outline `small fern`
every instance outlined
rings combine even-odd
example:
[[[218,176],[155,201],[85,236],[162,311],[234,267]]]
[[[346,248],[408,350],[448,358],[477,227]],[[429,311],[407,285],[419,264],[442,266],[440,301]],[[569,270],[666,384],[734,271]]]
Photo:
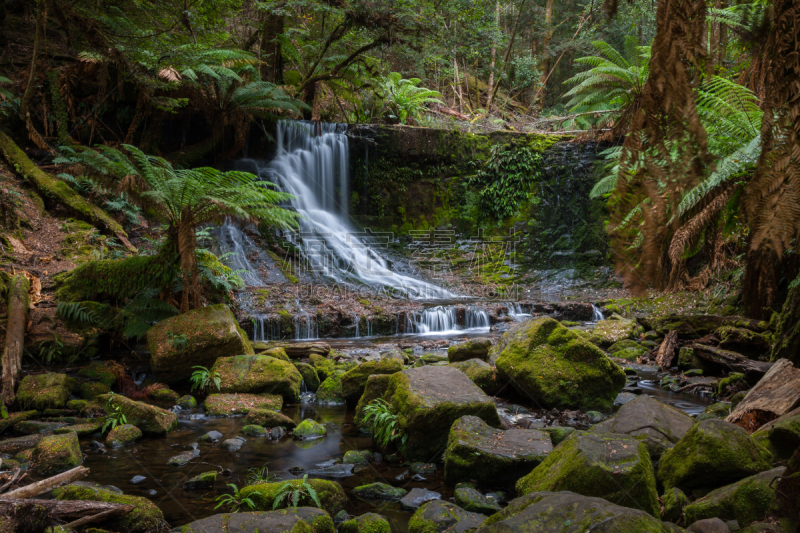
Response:
[[[100,326],[101,320],[94,311],[86,308],[82,303],[76,302],[61,302],[57,305],[56,312],[57,316],[66,322],[74,322],[89,326]]]

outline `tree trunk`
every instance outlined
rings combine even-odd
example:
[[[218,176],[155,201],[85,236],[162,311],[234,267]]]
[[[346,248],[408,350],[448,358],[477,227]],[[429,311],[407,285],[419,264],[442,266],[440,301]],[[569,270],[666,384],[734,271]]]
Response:
[[[775,335],[775,341],[772,352],[771,360],[776,361],[781,358],[786,359],[794,363],[800,369],[800,277],[798,277],[796,285],[790,289],[787,299],[784,304],[779,318]]]
[[[51,491],[59,487],[81,479],[87,476],[89,472],[88,468],[82,466],[78,466],[65,472],[0,495],[0,499],[28,499]]]
[[[39,52],[43,38],[44,28],[46,17],[46,2],[43,0],[37,0],[36,5],[36,11],[34,43],[31,57],[30,68],[26,88],[20,101],[19,113],[21,118],[25,121],[29,137],[39,148],[53,151],[50,147],[44,140],[35,128],[30,115],[29,104],[35,86],[36,72],[36,67],[39,56]]]
[[[748,372],[757,376],[763,376],[773,367],[772,363],[768,363],[750,360],[738,353],[711,346],[700,344],[692,344],[691,347],[699,357],[725,367],[735,372],[748,373]]]
[[[317,87],[317,83],[315,82],[307,85],[302,94],[302,99],[309,107],[309,109],[303,109],[303,115],[305,120],[312,120],[313,116],[313,111],[314,103],[316,99]]]
[[[553,0],[547,0],[545,10],[545,18],[544,22],[545,30],[540,51],[542,58],[540,64],[540,81],[541,87],[538,93],[538,107],[540,111],[544,108],[544,104],[546,93],[546,89],[545,85],[547,81],[550,67],[549,57],[550,51],[550,45],[553,34],[552,24],[553,16]]]
[[[670,331],[665,338],[657,352],[656,358],[656,362],[664,371],[676,366],[678,351],[677,347],[678,335],[677,331]]]
[[[74,216],[92,224],[105,233],[115,236],[129,251],[136,252],[136,248],[128,241],[127,236],[121,225],[112,218],[102,209],[89,202],[79,194],[68,187],[63,183],[37,167],[7,134],[0,130],[0,152],[12,168],[28,182],[33,184],[46,201],[54,201],[64,206]]]
[[[493,99],[493,93],[496,56],[496,36],[494,37],[490,53],[491,60],[490,61],[490,72],[488,84],[487,105],[486,113],[490,112],[490,104]],[[495,17],[495,32],[499,33],[499,28],[500,6],[499,0],[496,2]]]
[[[513,28],[509,42],[503,58],[503,66],[508,65],[509,58],[512,50],[519,26],[519,22],[523,12],[526,0],[522,0]],[[491,91],[491,98],[486,107],[490,108],[499,88],[501,79],[497,79],[495,86]]]
[[[261,57],[262,61],[262,78],[267,81],[280,85],[284,84],[283,75],[283,62],[280,44],[277,37],[284,33],[284,17],[270,13],[266,13],[262,25]]]
[[[454,69],[454,78],[455,88],[457,92],[457,96],[459,101],[459,112],[463,114],[463,94],[462,89],[457,60],[456,56],[454,51],[453,63]]]
[[[7,517],[12,516],[19,507],[37,506],[46,511],[50,518],[61,520],[69,519],[71,520],[93,515],[110,510],[117,510],[121,514],[126,514],[134,509],[135,506],[102,502],[79,500],[63,500],[7,499],[2,498],[0,502],[0,515]]]
[[[183,284],[182,299],[180,307],[180,313],[184,313],[190,310],[190,297],[192,307],[196,309],[200,307],[200,292],[199,273],[196,261],[196,237],[195,233],[196,229],[191,211],[187,206],[182,212],[180,224],[178,228],[178,250],[183,278]]]
[[[5,34],[6,5],[4,0],[0,4],[0,46],[5,47],[7,43],[7,38]]]
[[[2,374],[2,400],[7,406],[15,401],[15,389],[20,378],[22,353],[24,346],[24,339],[27,322],[29,303],[28,293],[30,286],[28,278],[21,274],[12,277],[8,298],[8,317],[2,364],[3,369]]]
[[[794,367],[788,360],[783,359],[775,363],[772,367],[737,406],[735,410],[727,417],[726,421],[739,425],[751,433],[757,430],[763,425],[788,413],[800,406],[800,369]]]

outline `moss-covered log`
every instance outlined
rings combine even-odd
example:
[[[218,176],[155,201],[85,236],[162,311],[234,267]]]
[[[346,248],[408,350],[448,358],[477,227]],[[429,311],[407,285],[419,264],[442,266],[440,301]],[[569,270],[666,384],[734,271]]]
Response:
[[[9,289],[8,298],[8,320],[6,330],[6,336],[2,361],[3,370],[2,379],[2,399],[5,404],[11,404],[15,399],[15,389],[20,377],[21,367],[21,359],[24,346],[24,341],[29,305],[28,293],[30,285],[28,278],[21,273],[12,278]]]
[[[136,248],[128,241],[127,235],[120,224],[99,207],[92,204],[64,183],[38,168],[5,132],[0,131],[0,151],[10,166],[27,181],[33,184],[47,201],[58,203],[67,208],[74,216],[92,224],[105,233],[115,236],[129,250],[135,252]]]

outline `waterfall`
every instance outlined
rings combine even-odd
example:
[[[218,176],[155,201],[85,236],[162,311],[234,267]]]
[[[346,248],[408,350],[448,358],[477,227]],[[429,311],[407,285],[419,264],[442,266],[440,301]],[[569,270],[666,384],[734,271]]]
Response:
[[[592,305],[593,313],[592,320],[593,322],[597,322],[603,320],[604,320],[604,316],[602,312],[598,307],[593,304]]]
[[[465,309],[463,325],[458,323],[456,306],[438,306],[425,309],[421,312],[406,315],[406,333],[429,334],[462,331],[466,329],[488,329],[490,326],[488,312],[472,307]]]
[[[301,226],[302,247],[312,268],[339,283],[349,284],[354,280],[379,290],[390,288],[412,299],[454,298],[453,294],[437,286],[412,277],[393,272],[388,263],[368,242],[366,233],[359,231],[348,222],[348,168],[349,148],[345,125],[324,123],[316,125],[309,122],[282,120],[277,125],[277,156],[266,166],[260,167],[258,172],[261,177],[277,183],[286,191],[295,196],[290,206],[302,215]],[[318,135],[312,135],[312,128],[318,128]]]
[[[255,287],[265,286],[258,272],[248,259],[248,254],[256,253],[260,257],[263,253],[248,236],[243,233],[238,227],[227,222],[217,229],[217,244],[220,251],[220,255],[231,269],[238,271],[246,286]]]
[[[526,320],[533,315],[524,312],[519,302],[502,302],[501,305],[507,309],[507,315],[515,321],[520,322]]]

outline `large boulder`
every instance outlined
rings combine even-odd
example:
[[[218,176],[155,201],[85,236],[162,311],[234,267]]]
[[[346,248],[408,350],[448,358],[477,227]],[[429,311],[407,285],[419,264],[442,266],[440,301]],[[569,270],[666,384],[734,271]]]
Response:
[[[741,428],[719,419],[706,419],[693,426],[674,446],[663,454],[659,463],[658,478],[665,488],[678,487],[685,491],[697,488],[715,488],[772,468],[772,455],[766,448],[754,440]]]
[[[759,430],[752,434],[753,439],[769,448],[775,458],[781,460],[788,460],[800,445],[800,407],[783,416],[762,426]]]
[[[364,392],[359,400],[355,411],[354,422],[357,426],[362,427],[366,425],[364,421],[365,411],[366,406],[378,398],[382,398],[388,388],[391,375],[371,375],[367,380]]]
[[[477,358],[459,362],[451,363],[452,366],[463,372],[480,388],[488,393],[496,392],[500,385],[496,379],[494,367],[482,360]]]
[[[155,435],[164,435],[177,426],[177,416],[173,412],[151,405],[145,403],[132,400],[123,396],[114,393],[100,396],[96,399],[102,403],[100,404],[113,407],[119,410],[126,418],[126,422],[139,428],[144,434]]]
[[[643,438],[652,458],[656,461],[664,451],[670,448],[684,436],[694,424],[694,420],[683,412],[646,395],[641,395],[622,406],[616,415],[610,419],[594,426],[590,431],[606,433],[625,434],[635,437]]]
[[[521,323],[503,335],[499,343],[492,350],[493,356],[497,355],[496,364],[499,376],[510,381],[516,390],[546,408],[576,408],[610,409],[617,395],[625,384],[624,371],[607,357],[604,352],[552,318],[542,318]]]
[[[555,448],[544,461],[529,474],[518,481],[516,485],[517,494],[523,495],[534,492],[549,491],[570,491],[587,496],[600,497],[616,504],[643,510],[654,516],[661,516],[652,464],[646,445],[627,435],[601,434],[575,434],[570,436]]]
[[[743,479],[737,482],[712,491],[705,496],[684,507],[685,523],[690,524],[699,520],[716,517],[726,520],[737,520],[739,524],[745,525],[763,518],[774,504],[775,498],[775,479],[783,475],[786,467],[779,467]]]
[[[289,483],[296,488],[302,483],[302,479],[296,479],[287,481],[249,485],[241,489],[240,494],[241,498],[249,498],[253,501],[255,510],[272,510],[277,496],[285,484]],[[333,516],[343,509],[347,498],[341,485],[334,481],[310,478],[306,481],[316,492],[322,508]],[[306,495],[302,498],[300,503],[306,505],[314,505],[313,500]],[[278,508],[284,508],[291,505],[287,498],[283,498]]]
[[[635,320],[627,319],[615,314],[609,319],[599,321],[591,332],[593,336],[601,346],[609,347],[622,340],[633,337],[639,327]]]
[[[294,365],[288,362],[265,355],[239,355],[218,358],[212,367],[211,374],[216,373],[220,376],[219,392],[224,393],[265,393],[281,395],[287,403],[294,403],[298,402],[303,377]]]
[[[151,356],[151,368],[160,382],[169,383],[188,381],[193,371],[193,366],[211,367],[218,358],[240,354],[255,354],[245,332],[240,327],[230,309],[225,304],[218,304],[191,311],[159,322],[147,332],[147,341]]]
[[[280,410],[283,404],[283,400],[282,396],[269,394],[214,394],[207,397],[204,403],[206,413],[212,416],[232,416],[240,414],[246,414],[255,409]]]
[[[325,533],[336,533],[333,521],[327,513],[320,509],[309,507],[299,507],[291,509],[283,509],[265,512],[246,512],[217,514],[185,525],[177,531],[181,533]]]
[[[493,428],[476,416],[464,416],[457,420],[451,427],[444,457],[445,481],[450,484],[471,480],[485,485],[496,486],[512,485],[521,477],[529,473],[547,457],[553,449],[550,437],[547,433],[532,429],[510,429],[505,431]]]
[[[45,436],[37,443],[32,453],[30,462],[35,473],[42,476],[51,476],[78,466],[84,461],[80,450],[78,438],[74,431],[63,435]]]
[[[146,533],[160,530],[164,525],[164,516],[161,510],[147,498],[141,497],[124,495],[110,490],[87,483],[76,482],[54,490],[52,495],[58,500],[85,500],[127,505],[131,505],[135,508],[129,513],[119,518],[113,518],[103,523],[111,530],[129,533]]]
[[[303,379],[303,384],[306,391],[316,392],[320,384],[320,378],[314,366],[305,363],[293,362],[294,365],[300,373]],[[277,348],[276,350],[281,350],[283,349]],[[287,358],[284,360],[288,360],[288,356]]]
[[[485,338],[476,338],[465,342],[450,346],[448,349],[448,361],[452,363],[457,362],[466,361],[472,359],[479,359],[485,361],[488,359],[492,343],[491,339]]]
[[[373,375],[390,375],[403,370],[403,361],[398,359],[387,358],[374,361],[366,362],[358,365],[341,376],[342,395],[349,401],[356,401],[364,392],[368,378]]]
[[[37,410],[54,409],[63,409],[71,392],[77,391],[78,383],[75,379],[69,377],[64,374],[50,373],[25,376],[20,383],[17,393],[17,400],[22,409],[33,409]]]
[[[403,452],[409,460],[429,461],[443,450],[447,442],[449,430],[453,423],[462,416],[471,415],[479,417],[492,426],[501,428],[501,422],[493,401],[464,374],[456,369],[448,366],[424,366],[401,371],[391,376],[385,397],[390,406],[391,412],[397,415],[398,424],[407,436]]]
[[[439,500],[434,500],[425,504],[416,511],[409,522],[408,533],[426,533],[441,532],[464,533],[476,530],[487,519],[485,515],[467,511],[452,503]]]
[[[680,530],[671,524],[663,522],[640,510],[613,504],[601,498],[585,496],[571,492],[535,492],[512,500],[504,510],[490,517],[476,533],[510,533],[525,532],[548,533],[584,533],[590,531],[606,533],[676,533]]]

